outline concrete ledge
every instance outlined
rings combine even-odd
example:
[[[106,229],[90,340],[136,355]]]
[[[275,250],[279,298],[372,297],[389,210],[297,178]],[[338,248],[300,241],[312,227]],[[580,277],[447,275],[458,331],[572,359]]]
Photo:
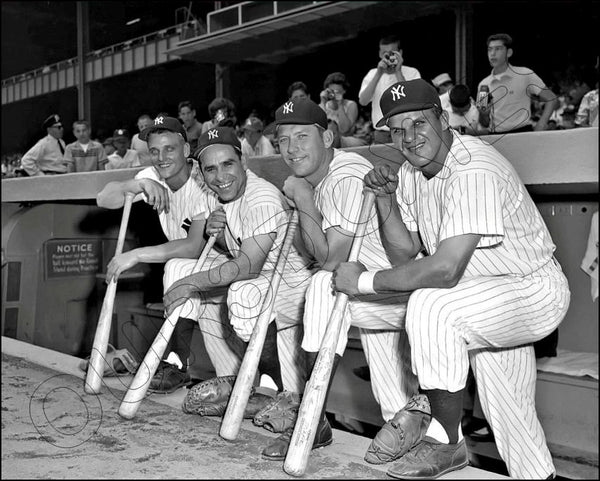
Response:
[[[81,359],[3,336],[1,343],[2,353],[13,356],[84,380],[84,373],[78,367]],[[334,443],[327,448],[327,455],[342,465],[355,466],[357,470],[362,466],[381,472],[381,479],[387,479],[385,473],[387,469],[384,465],[380,467],[368,464],[362,459],[370,443],[370,439],[334,429]],[[479,469],[470,466],[459,471],[453,472],[439,478],[440,479],[509,479],[504,476]],[[168,406],[179,411],[186,392],[185,388],[168,395],[152,394],[150,397],[152,401]],[[112,377],[104,378],[105,389],[112,391],[121,391],[125,390],[134,376],[123,376],[118,378]],[[250,420],[245,420],[242,429],[273,438],[278,436],[253,425]],[[288,477],[282,471],[282,476]]]

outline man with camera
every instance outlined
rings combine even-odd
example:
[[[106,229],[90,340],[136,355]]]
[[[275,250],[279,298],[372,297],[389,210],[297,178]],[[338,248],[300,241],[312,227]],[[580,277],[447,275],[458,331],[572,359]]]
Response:
[[[383,116],[381,110],[379,103],[381,97],[384,91],[390,86],[400,81],[406,81],[421,78],[419,71],[415,68],[404,65],[402,51],[400,48],[400,42],[397,36],[393,35],[381,38],[379,44],[379,61],[376,68],[370,70],[364,78],[362,82],[359,94],[359,103],[363,106],[372,105],[371,118],[372,124],[375,126]],[[373,139],[374,143],[391,143],[392,141],[389,128],[385,125],[375,129]]]

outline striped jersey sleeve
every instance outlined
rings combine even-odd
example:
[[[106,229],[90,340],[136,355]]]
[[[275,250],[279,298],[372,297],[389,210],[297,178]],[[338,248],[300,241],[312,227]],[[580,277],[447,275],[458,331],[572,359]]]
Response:
[[[438,238],[440,242],[448,238],[466,234],[480,234],[482,237],[477,247],[487,247],[500,243],[504,234],[502,203],[497,179],[491,172],[481,171],[473,171],[456,175],[446,188],[443,202],[445,206]]]

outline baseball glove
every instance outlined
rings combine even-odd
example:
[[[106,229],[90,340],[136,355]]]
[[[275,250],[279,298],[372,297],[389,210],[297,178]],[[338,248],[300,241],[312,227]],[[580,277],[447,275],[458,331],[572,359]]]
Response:
[[[371,464],[381,464],[393,461],[401,457],[422,440],[431,420],[431,413],[429,401],[426,395],[420,394],[412,397],[404,408],[399,411],[390,421],[386,422],[370,444],[364,459]]]
[[[203,416],[223,416],[236,378],[236,376],[228,376],[216,377],[200,383],[192,387],[187,393],[182,405],[182,409],[185,413],[196,414]]]
[[[276,433],[281,433],[294,426],[296,421],[301,400],[301,394],[284,391],[277,395],[277,397],[263,409],[254,416],[253,421],[256,426],[261,426],[270,431]]]
[[[237,376],[224,376],[214,378],[195,385],[188,392],[183,402],[182,409],[185,413],[196,414],[203,416],[216,416],[221,417],[225,414],[226,408]],[[244,413],[244,418],[251,419],[258,412],[275,399],[276,391],[268,388],[260,387],[253,387],[250,394]]]

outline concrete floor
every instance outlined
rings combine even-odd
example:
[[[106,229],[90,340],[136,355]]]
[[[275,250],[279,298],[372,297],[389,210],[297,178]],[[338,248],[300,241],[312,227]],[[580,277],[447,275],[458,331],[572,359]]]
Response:
[[[2,337],[2,479],[87,478],[117,479],[150,478],[225,479],[294,479],[282,470],[283,463],[261,459],[260,452],[274,435],[245,421],[238,439],[234,442],[224,441],[218,434],[220,419],[184,414],[180,408],[185,389],[169,395],[152,395],[144,401],[135,419],[128,421],[116,414],[122,397],[132,377],[106,378],[103,392],[97,396],[83,393],[83,372],[77,369],[77,358]],[[385,474],[386,466],[379,469],[364,462],[362,458],[370,439],[335,430],[333,445],[312,452],[305,478],[316,479],[390,479]],[[469,467],[445,476],[446,479],[461,479],[504,478],[498,475]]]

